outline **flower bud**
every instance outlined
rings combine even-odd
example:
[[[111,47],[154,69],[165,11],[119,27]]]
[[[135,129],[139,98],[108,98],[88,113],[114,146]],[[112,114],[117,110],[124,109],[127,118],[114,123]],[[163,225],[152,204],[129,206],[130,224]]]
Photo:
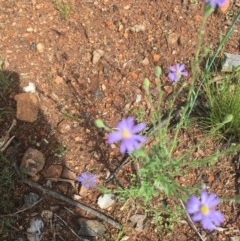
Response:
[[[227,114],[224,119],[223,123],[228,123],[232,121],[233,119],[233,115],[231,114]]]
[[[162,74],[162,70],[160,66],[155,66],[154,71],[155,76],[158,78],[160,78],[161,74]]]
[[[101,128],[105,128],[105,126],[104,122],[100,119],[96,119],[95,122],[96,127]]]
[[[147,91],[149,90],[150,82],[148,78],[145,78],[143,82],[144,89]]]

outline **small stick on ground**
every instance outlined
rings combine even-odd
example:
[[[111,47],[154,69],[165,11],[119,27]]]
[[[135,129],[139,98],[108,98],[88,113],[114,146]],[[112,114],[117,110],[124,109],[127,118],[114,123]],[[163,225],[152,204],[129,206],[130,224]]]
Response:
[[[193,222],[192,221],[191,217],[189,215],[186,211],[185,206],[182,200],[179,200],[183,208],[184,209],[189,221],[190,225],[194,230],[202,241],[206,241],[206,238],[205,240],[197,229]]]
[[[80,240],[82,241],[83,240],[69,225],[68,223],[67,225],[67,222],[61,218],[61,217],[56,214],[53,215],[56,217],[69,229],[75,236],[76,237]]]
[[[59,178],[47,178],[45,179],[50,180],[56,182],[66,182],[71,184],[74,189],[76,187],[75,182],[74,180]]]

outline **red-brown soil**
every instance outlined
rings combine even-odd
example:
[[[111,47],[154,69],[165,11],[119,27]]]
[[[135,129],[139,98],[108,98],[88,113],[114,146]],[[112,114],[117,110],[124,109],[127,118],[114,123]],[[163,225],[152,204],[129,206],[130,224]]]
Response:
[[[123,117],[135,114],[138,107],[147,108],[142,83],[147,76],[155,87],[153,71],[155,65],[160,65],[163,69],[163,89],[167,92],[171,86],[166,77],[168,66],[177,63],[185,63],[190,72],[190,63],[195,53],[199,26],[202,19],[203,1],[181,0],[174,1],[148,0],[135,1],[131,0],[81,0],[61,1],[70,7],[70,13],[65,15],[59,9],[60,1],[49,0],[29,1],[0,0],[0,60],[4,61],[4,71],[15,72],[14,80],[7,95],[1,100],[0,107],[10,107],[12,111],[1,123],[0,137],[6,131],[14,117],[16,105],[14,95],[23,92],[23,87],[32,82],[36,84],[39,103],[39,113],[37,121],[30,123],[18,120],[17,125],[12,132],[16,137],[20,145],[17,155],[19,165],[23,154],[28,147],[38,148],[46,157],[46,164],[44,170],[55,164],[65,166],[77,175],[84,171],[91,171],[98,176],[98,185],[104,185],[106,178],[119,164],[122,158],[118,153],[117,146],[107,146],[106,135],[94,126],[94,119],[101,118],[110,126],[114,126]],[[94,217],[63,202],[43,194],[37,190],[24,184],[21,180],[16,180],[13,195],[14,204],[11,210],[4,210],[3,215],[17,211],[23,203],[24,195],[32,191],[46,198],[40,204],[29,210],[18,214],[7,233],[2,234],[1,240],[26,240],[26,230],[32,217],[40,214],[42,210],[56,207],[56,213],[69,223],[72,229],[76,229],[76,221],[79,216]],[[183,220],[167,237],[149,224],[141,233],[128,226],[128,217],[140,211],[130,207],[120,210],[124,203],[118,203],[105,213],[124,225],[125,236],[129,236],[128,240],[175,241],[200,240],[189,224]],[[223,196],[231,197],[239,193],[237,179],[239,170],[232,161],[223,159],[214,169],[209,168],[199,174],[197,181],[206,181],[212,190]],[[226,14],[216,9],[207,22],[204,41],[212,51],[216,48],[221,34],[225,33],[231,22],[233,15],[239,11],[239,1],[235,0]],[[239,205],[221,205],[225,216],[224,229],[205,236],[207,240],[232,241],[231,237],[239,236]],[[54,235],[51,230],[50,223],[46,223],[43,241],[52,240],[77,240],[67,227],[55,221],[60,227]],[[240,55],[240,26],[239,21],[232,35],[225,47],[224,51]],[[79,192],[68,183],[55,182],[51,188],[70,197]],[[100,191],[92,190],[84,193],[81,202],[99,210],[96,204]],[[98,240],[115,241],[120,231],[105,223],[107,230],[105,237],[90,240]],[[125,169],[118,174],[122,183],[126,184],[129,173]],[[103,51],[101,58],[94,63],[93,57],[97,49]],[[40,172],[39,184],[45,186],[47,181]],[[115,183],[108,183],[107,188],[115,188]],[[213,146],[205,147],[214,150]],[[66,211],[66,207],[73,212]]]

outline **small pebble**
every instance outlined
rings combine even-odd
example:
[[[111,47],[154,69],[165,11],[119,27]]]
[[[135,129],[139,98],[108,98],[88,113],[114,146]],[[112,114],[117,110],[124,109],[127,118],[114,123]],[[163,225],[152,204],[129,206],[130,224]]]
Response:
[[[149,65],[149,61],[148,58],[144,58],[144,60],[142,62],[143,65]]]
[[[44,49],[44,48],[43,44],[39,43],[37,45],[37,49],[39,53],[42,53]]]
[[[27,28],[27,32],[33,32],[34,29],[32,27],[28,27],[30,28]]]

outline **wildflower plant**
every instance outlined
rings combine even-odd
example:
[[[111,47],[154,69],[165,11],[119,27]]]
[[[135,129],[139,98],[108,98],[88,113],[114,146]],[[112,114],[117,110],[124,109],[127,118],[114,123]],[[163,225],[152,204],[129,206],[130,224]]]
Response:
[[[55,5],[59,12],[60,12],[64,19],[68,19],[70,17],[71,11],[70,1],[66,1],[56,0],[55,3]]]
[[[3,61],[0,60],[0,97],[4,99],[8,94],[10,90],[10,86],[12,85],[13,81],[12,74],[11,72],[7,73],[7,72],[2,70]]]
[[[173,83],[173,91],[176,91],[168,99],[167,111],[162,110],[164,95],[162,88],[162,70],[160,66],[156,66],[154,70],[156,86],[152,86],[151,82],[148,78],[144,78],[143,87],[145,91],[148,113],[144,118],[148,123],[148,130],[146,131],[146,125],[141,119],[137,125],[132,117],[126,117],[119,121],[116,128],[109,128],[100,119],[95,122],[98,127],[103,128],[109,132],[107,140],[108,144],[120,142],[120,152],[124,154],[128,153],[131,161],[134,162],[136,169],[129,184],[124,187],[120,185],[115,191],[120,197],[135,201],[140,202],[143,207],[145,212],[153,216],[153,220],[160,220],[161,224],[161,228],[166,227],[166,223],[170,223],[169,227],[173,228],[173,223],[178,221],[178,219],[183,213],[180,207],[180,200],[186,201],[186,212],[191,215],[193,222],[201,221],[203,228],[211,231],[223,222],[223,214],[214,208],[219,204],[219,200],[215,194],[209,194],[205,191],[201,192],[200,198],[191,194],[198,192],[200,184],[193,186],[182,185],[178,180],[179,177],[185,177],[194,170],[206,166],[212,166],[216,164],[219,157],[237,153],[240,149],[240,145],[236,144],[230,145],[225,149],[220,146],[216,146],[214,151],[207,156],[200,159],[193,155],[197,149],[205,146],[209,136],[202,133],[202,138],[187,147],[183,145],[183,134],[185,130],[190,130],[189,120],[197,99],[205,81],[213,64],[212,59],[204,71],[200,71],[200,52],[202,49],[202,42],[204,30],[204,26],[209,15],[213,12],[214,8],[221,5],[223,1],[206,1],[204,13],[203,22],[200,28],[200,32],[195,57],[191,64],[191,81],[189,86],[179,81],[182,77],[187,77],[188,73],[185,68],[184,64],[178,63],[169,67],[168,80]],[[178,97],[184,91],[186,101],[178,108],[176,101]],[[156,88],[159,95],[157,101],[151,93],[151,88]],[[231,122],[231,118],[227,118],[221,122],[221,126]],[[158,204],[168,200],[168,204],[156,205],[156,199]],[[144,135],[140,132],[144,131]]]

